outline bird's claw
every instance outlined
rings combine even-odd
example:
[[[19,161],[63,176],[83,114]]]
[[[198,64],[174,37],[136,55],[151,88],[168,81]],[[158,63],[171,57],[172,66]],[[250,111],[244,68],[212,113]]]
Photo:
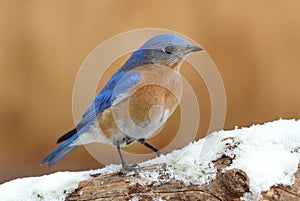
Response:
[[[122,164],[122,169],[121,167],[120,173],[124,173],[122,174],[126,173],[127,174],[129,172],[133,172],[137,175],[138,173],[137,168],[140,166],[137,164],[132,165]]]
[[[122,168],[121,170],[128,171],[136,171],[137,169],[138,166],[139,168],[138,164],[130,165],[124,164],[123,163]]]

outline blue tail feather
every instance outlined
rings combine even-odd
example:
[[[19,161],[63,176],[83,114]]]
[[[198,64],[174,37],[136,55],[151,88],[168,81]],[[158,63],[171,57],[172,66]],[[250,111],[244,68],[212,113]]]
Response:
[[[75,145],[71,146],[72,142],[78,138],[78,134],[76,132],[76,134],[72,136],[66,141],[61,145],[58,147],[46,157],[45,158],[41,163],[41,165],[48,163],[48,167],[50,167],[54,165],[58,162],[65,156],[70,152],[79,146],[77,145]]]

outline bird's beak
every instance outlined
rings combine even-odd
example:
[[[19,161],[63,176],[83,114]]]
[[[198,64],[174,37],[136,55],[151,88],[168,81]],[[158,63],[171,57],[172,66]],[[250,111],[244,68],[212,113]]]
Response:
[[[195,52],[203,50],[201,47],[195,45],[193,46],[192,46],[187,49],[186,49],[182,52],[183,54],[183,56],[185,56],[192,52]]]
[[[200,47],[195,45],[194,47],[193,45],[189,51],[190,52],[194,52],[204,50]]]

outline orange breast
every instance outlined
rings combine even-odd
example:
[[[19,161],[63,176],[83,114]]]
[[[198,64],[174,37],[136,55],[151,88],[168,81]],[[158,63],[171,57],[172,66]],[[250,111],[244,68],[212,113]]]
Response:
[[[136,90],[136,91],[133,95],[129,101],[129,112],[130,116],[135,124],[138,125],[142,125],[143,123],[150,122],[150,115],[151,117],[152,118],[158,118],[158,116],[160,112],[157,110],[155,112],[155,106],[161,108],[166,108],[165,101],[165,89],[160,86],[156,85],[146,85]]]

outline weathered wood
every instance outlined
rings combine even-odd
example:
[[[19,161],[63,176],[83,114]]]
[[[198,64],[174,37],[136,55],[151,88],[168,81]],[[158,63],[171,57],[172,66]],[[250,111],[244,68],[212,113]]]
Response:
[[[161,198],[163,200],[204,200],[208,201],[229,200],[237,200],[242,195],[249,190],[249,180],[247,176],[243,171],[235,169],[224,173],[218,172],[216,178],[207,185],[190,185],[186,186],[183,182],[175,180],[174,178],[169,178],[167,167],[163,164],[156,165],[147,167],[139,168],[138,171],[145,172],[153,172],[151,171],[159,172],[161,182],[157,183],[155,181],[148,183],[138,176],[133,172],[129,173],[116,173],[100,176],[81,182],[75,192],[69,195],[66,200],[70,201],[79,200],[83,201],[86,200],[128,200],[136,198],[136,200],[153,200]],[[214,162],[217,169],[223,168],[231,163],[231,159],[224,157]],[[164,183],[161,181],[167,181]]]
[[[133,200],[183,200],[216,201],[238,201],[245,192],[249,192],[249,179],[245,172],[238,169],[234,169],[225,173],[220,170],[231,164],[232,159],[227,157],[223,157],[220,159],[213,162],[218,171],[215,179],[208,184],[202,185],[185,185],[183,182],[175,180],[168,172],[168,168],[166,165],[162,164],[139,168],[138,172],[154,172],[159,173],[159,182],[153,181],[150,182],[133,172],[122,172],[105,175],[94,175],[91,179],[80,182],[78,188],[66,198],[66,201],[84,201]],[[295,184],[289,187],[279,186],[273,187],[268,191],[262,193],[262,201],[293,201],[300,200],[300,166],[295,176]]]

